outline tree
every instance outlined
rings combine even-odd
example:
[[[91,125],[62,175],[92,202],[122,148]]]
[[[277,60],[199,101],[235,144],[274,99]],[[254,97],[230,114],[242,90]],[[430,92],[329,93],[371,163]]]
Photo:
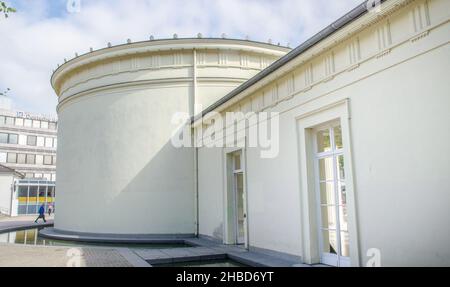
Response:
[[[7,18],[8,18],[10,13],[15,13],[16,11],[17,10],[11,7],[8,7],[6,3],[2,1],[0,1],[0,13],[3,13],[6,19]]]

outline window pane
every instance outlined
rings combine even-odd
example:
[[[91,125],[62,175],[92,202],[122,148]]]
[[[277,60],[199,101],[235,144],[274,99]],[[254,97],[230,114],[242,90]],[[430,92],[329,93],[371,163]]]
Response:
[[[28,178],[29,179],[34,177],[34,174],[32,173],[25,173],[25,178]]]
[[[37,146],[40,147],[44,147],[45,142],[45,138],[43,137],[37,137]]]
[[[53,156],[53,160],[52,158],[53,165],[56,165],[56,156]]]
[[[341,256],[349,257],[349,236],[348,232],[341,232]]]
[[[45,198],[46,196],[46,186],[40,186],[39,189],[39,197],[41,198]]]
[[[57,138],[54,138],[54,148],[57,148]]]
[[[38,165],[42,165],[43,163],[43,157],[44,159],[43,155],[36,155],[36,164]]]
[[[234,168],[235,170],[239,170],[241,169],[241,165],[240,154],[236,154],[234,157],[234,161],[235,165]]]
[[[32,197],[36,197],[37,195],[38,190],[38,186],[30,186],[29,189],[29,196]]]
[[[51,174],[51,181],[56,181],[56,174]]]
[[[19,145],[26,145],[27,143],[27,136],[25,135],[20,134],[19,136],[19,140],[18,141]]]
[[[337,246],[337,240],[336,231],[332,230],[328,231],[329,230],[324,230],[322,231],[323,243],[323,252],[335,254],[337,254],[338,247]]]
[[[4,116],[0,116],[0,124],[4,124],[5,122],[5,117]]]
[[[36,214],[37,212],[37,205],[28,205],[27,208],[27,214]]]
[[[329,183],[321,183],[320,186],[321,193],[320,197],[321,201],[321,204],[326,204],[330,205],[335,204],[335,199],[334,186],[332,182],[327,182]]]
[[[56,123],[54,122],[50,122],[49,125],[49,129],[54,130],[56,130]]]
[[[32,120],[29,119],[25,119],[24,122],[24,126],[27,127],[32,127]]]
[[[0,143],[8,143],[8,134],[4,133],[0,133]]]
[[[347,207],[345,206],[340,206],[339,209],[339,214],[340,230],[343,231],[348,231],[348,220]]]
[[[35,164],[35,155],[33,154],[28,154],[27,157],[27,164]]]
[[[335,145],[336,149],[341,149],[343,147],[342,142],[342,134],[341,127],[339,126],[335,127],[334,128],[334,135]]]
[[[54,187],[50,186],[49,185],[47,192],[47,197],[54,197]]]
[[[16,163],[17,159],[16,157],[16,153],[8,153],[7,158],[7,162],[10,163]]]
[[[52,163],[52,156],[48,155],[45,155],[44,158],[44,164],[47,165],[51,165]]]
[[[331,149],[330,132],[327,128],[326,130],[322,130],[317,133],[317,149],[319,153],[328,151],[332,150]]]
[[[18,154],[17,157],[17,163],[21,164],[25,164],[26,162],[26,154]]]
[[[6,124],[9,125],[14,125],[15,123],[14,118],[12,117],[6,117]]]
[[[36,146],[37,137],[35,136],[27,136],[27,145],[32,146]]]
[[[5,152],[0,152],[0,163],[6,163],[7,155],[7,153]]]
[[[18,135],[16,134],[10,134],[9,137],[9,143],[12,144],[18,144]]]
[[[38,120],[33,120],[33,128],[40,128],[40,121]]]
[[[336,158],[336,162],[338,175],[338,179],[341,180],[345,180],[344,164],[344,160],[343,155],[341,155]]]
[[[319,168],[320,178],[321,182],[323,180],[330,181],[334,180],[333,173],[333,157],[326,157],[328,158],[319,159]]]
[[[22,118],[16,118],[15,123],[16,126],[23,126],[24,124],[24,119]]]
[[[18,193],[18,197],[27,197],[28,195],[28,187],[26,186],[19,186]]]
[[[45,138],[45,147],[51,148],[53,145],[53,139],[51,138]]]
[[[342,181],[338,182],[339,196],[339,204],[341,205],[345,205],[347,204],[346,193],[346,189],[345,182],[340,182]]]
[[[44,129],[48,129],[48,122],[46,121],[41,121],[41,128]]]
[[[322,222],[322,228],[331,229],[336,229],[336,207],[334,206],[321,206]]]
[[[49,181],[51,180],[51,174],[44,174],[44,178]]]

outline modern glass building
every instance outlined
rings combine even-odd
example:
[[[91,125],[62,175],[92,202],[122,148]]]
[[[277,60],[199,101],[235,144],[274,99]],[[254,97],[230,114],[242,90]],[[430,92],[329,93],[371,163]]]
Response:
[[[55,211],[55,181],[37,180],[33,180],[25,179],[23,180],[15,180],[15,192],[13,200],[13,205],[17,207],[17,211],[15,215],[36,214],[38,213],[39,208],[43,203],[45,206],[45,211],[47,212],[50,205]]]

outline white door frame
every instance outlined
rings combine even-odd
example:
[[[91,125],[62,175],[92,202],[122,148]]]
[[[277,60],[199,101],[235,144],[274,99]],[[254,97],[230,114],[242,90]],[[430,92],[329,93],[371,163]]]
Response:
[[[237,207],[235,181],[236,174],[241,173],[243,176],[243,193],[244,223],[244,246],[247,250],[249,247],[249,239],[248,216],[248,198],[247,193],[246,170],[246,156],[244,148],[226,148],[224,153],[225,157],[224,163],[225,165],[224,169],[225,173],[224,206],[224,236],[223,240],[224,244],[238,244],[237,239],[237,214],[236,205]],[[240,153],[241,167],[238,171],[234,169],[234,156],[236,153]]]
[[[350,248],[350,266],[360,266],[361,259],[360,256],[357,221],[357,214],[355,193],[354,189],[353,170],[351,150],[349,104],[349,99],[344,99],[339,101],[326,104],[318,102],[312,102],[298,111],[298,115],[295,119],[297,128],[298,148],[298,162],[300,173],[299,179],[300,193],[300,200],[301,211],[300,215],[301,229],[302,236],[301,241],[302,257],[305,263],[311,264],[320,263],[320,248],[317,227],[319,223],[317,215],[317,205],[314,160],[314,134],[313,129],[318,126],[325,123],[338,120],[341,124],[343,147],[343,154],[345,159],[346,191],[347,203],[349,240]]]
[[[339,202],[339,196],[338,183],[339,181],[337,177],[338,173],[336,165],[336,159],[340,156],[344,156],[343,149],[337,149],[336,146],[334,134],[334,127],[341,126],[340,120],[336,120],[316,127],[312,130],[314,135],[313,139],[314,155],[314,162],[315,182],[317,209],[317,216],[319,224],[317,229],[319,241],[319,254],[321,259],[321,263],[339,267],[350,266],[350,258],[341,255],[342,242],[341,235],[341,221],[338,204]],[[320,185],[320,173],[318,164],[320,159],[330,158],[331,157],[333,161],[332,168],[333,166],[333,186],[335,198],[334,197],[335,202],[336,236],[336,240],[338,244],[336,254],[328,253],[323,251],[324,241],[321,223],[323,222],[321,210],[321,202],[322,204]],[[319,153],[317,149],[318,145],[317,140],[317,133],[322,130],[330,130],[329,138],[330,136],[331,151],[323,152]],[[346,162],[344,157],[344,163]]]

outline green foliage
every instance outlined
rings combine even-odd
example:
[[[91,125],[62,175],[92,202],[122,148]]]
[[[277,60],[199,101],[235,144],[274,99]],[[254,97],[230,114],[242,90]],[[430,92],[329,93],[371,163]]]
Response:
[[[2,1],[0,1],[0,13],[3,13],[6,19],[7,18],[8,18],[10,13],[15,13],[16,11],[17,10],[11,7],[8,7],[6,3]]]

